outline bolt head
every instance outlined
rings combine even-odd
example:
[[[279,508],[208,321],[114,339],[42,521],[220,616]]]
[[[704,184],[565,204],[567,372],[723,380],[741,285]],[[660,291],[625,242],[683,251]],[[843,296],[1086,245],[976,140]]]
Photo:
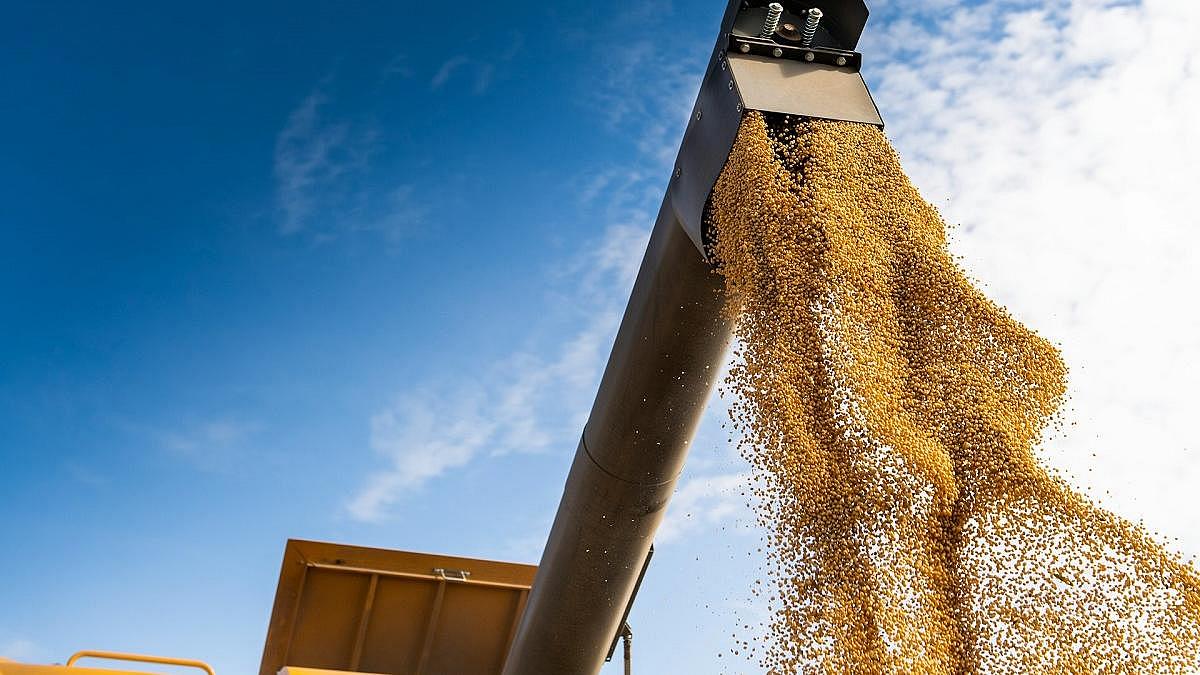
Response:
[[[836,60],[836,64],[839,66],[844,66],[848,63],[846,57],[842,56],[838,56]]]
[[[743,43],[739,46],[739,50],[743,53],[749,53],[750,49],[750,45],[747,43]]]
[[[811,62],[815,60],[815,54],[812,52],[805,52],[804,57],[805,61]]]
[[[783,52],[781,48],[777,47],[772,50],[772,55],[777,58],[782,56]]]
[[[695,119],[699,121],[702,117],[702,111],[698,109],[695,114]]]

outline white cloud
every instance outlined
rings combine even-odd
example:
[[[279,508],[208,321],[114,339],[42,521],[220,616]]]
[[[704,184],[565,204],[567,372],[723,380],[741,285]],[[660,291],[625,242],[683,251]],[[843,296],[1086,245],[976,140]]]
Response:
[[[164,449],[171,455],[205,471],[222,472],[233,470],[245,457],[250,450],[249,441],[253,434],[259,430],[259,425],[232,418],[218,418],[209,420],[184,424],[177,428],[152,432]]]
[[[370,213],[371,208],[365,207],[361,208],[355,213],[358,217],[352,224],[348,224],[345,229],[350,231],[371,232],[377,233],[389,242],[396,243],[411,235],[417,227],[424,223],[431,209],[418,199],[415,186],[410,184],[401,184],[385,193],[376,200],[379,206],[377,214]],[[363,201],[371,201],[364,196]]]
[[[468,64],[469,60],[466,56],[458,55],[449,59],[442,64],[434,75],[431,81],[431,88],[435,90],[440,88],[449,80],[456,70]]]
[[[496,74],[496,66],[494,62],[486,62],[470,58],[463,55],[457,55],[447,60],[440,66],[431,79],[430,88],[435,91],[441,89],[459,73],[465,73],[470,75],[470,92],[477,96],[485,94],[490,88]],[[497,60],[502,61],[510,60],[515,52],[510,51],[497,56]]]
[[[64,473],[72,480],[80,485],[90,488],[98,488],[103,487],[109,484],[109,480],[107,476],[94,468],[78,461],[72,460],[65,460],[61,466]]]
[[[552,352],[552,358],[522,351],[487,366],[476,375],[456,374],[457,384],[448,387],[428,385],[401,394],[393,404],[371,416],[371,448],[386,459],[389,466],[370,475],[348,503],[347,511],[353,518],[364,521],[384,521],[402,494],[480,457],[494,457],[516,452],[540,452],[553,448],[568,451],[575,447],[620,317],[620,304],[631,286],[647,233],[619,224],[611,228],[568,268],[576,282],[569,289],[570,301],[584,326]]]
[[[328,102],[328,97],[318,89],[305,98],[289,116],[286,124],[277,137],[274,154],[274,173],[276,181],[276,199],[282,214],[280,231],[285,234],[295,233],[309,225],[309,220],[329,191],[346,174],[362,169],[366,165],[367,151],[362,135],[345,122],[330,122],[322,118],[321,110]]]
[[[276,204],[280,215],[279,231],[286,236],[306,232],[318,240],[328,240],[345,233],[376,233],[394,244],[424,223],[429,208],[419,201],[414,186],[408,182],[388,183],[371,174],[371,159],[382,143],[374,123],[338,118],[327,111],[333,101],[319,86],[293,110],[276,140],[273,162]]]
[[[366,521],[382,520],[386,510],[403,490],[417,486],[449,469],[465,465],[494,434],[497,424],[481,415],[482,398],[470,392],[458,392],[455,396],[433,401],[431,396],[409,395],[371,417],[370,421],[372,449],[388,458],[392,464],[388,469],[376,473],[369,478],[365,487],[352,499],[347,508],[354,518]]]
[[[904,18],[871,27],[862,49],[867,57],[868,77],[908,173],[951,222],[961,223],[952,247],[989,293],[1028,325],[1061,344],[1070,367],[1074,428],[1049,444],[1048,459],[1094,488],[1106,506],[1184,540],[1179,544],[1187,553],[1200,553],[1200,518],[1192,498],[1200,484],[1200,465],[1192,421],[1200,400],[1200,315],[1193,309],[1200,284],[1200,214],[1191,202],[1199,176],[1200,130],[1195,123],[1200,101],[1200,3],[1162,0],[1135,3],[1092,0],[1058,3],[994,0],[974,5],[904,4]]]
[[[385,520],[402,494],[481,457],[549,450],[573,451],[578,440],[649,235],[678,140],[690,112],[691,90],[698,86],[703,64],[698,60],[655,58],[648,41],[611,63],[606,84],[597,94],[611,131],[634,131],[638,153],[627,165],[610,167],[574,182],[583,205],[604,200],[604,217],[609,223],[602,235],[553,273],[564,289],[564,300],[583,327],[563,341],[551,358],[521,351],[486,367],[478,377],[455,376],[459,384],[449,387],[420,387],[399,396],[394,404],[372,416],[371,448],[387,459],[389,466],[368,476],[363,487],[352,496],[346,508],[351,517],[365,521]],[[470,61],[463,56],[445,61],[430,85],[441,87]],[[471,428],[471,434],[445,434],[444,429]],[[512,57],[521,46],[518,38],[501,61]],[[630,89],[645,89],[646,97],[629,96]]]
[[[20,638],[12,638],[0,644],[0,657],[12,660],[12,661],[30,663],[38,660],[43,656],[43,650],[36,644],[28,639]]]
[[[380,82],[386,82],[392,79],[407,79],[413,77],[415,73],[414,68],[409,64],[410,56],[402,53],[394,56],[384,67],[381,72],[380,77]]]
[[[656,544],[669,544],[690,535],[716,529],[741,517],[743,527],[749,529],[752,524],[751,510],[747,506],[749,502],[748,492],[752,482],[752,476],[748,471],[687,478],[682,480],[673,497],[666,516],[656,536]]]
[[[654,201],[660,200],[696,95],[700,85],[707,59],[706,51],[696,51],[693,45],[672,45],[660,34],[656,38],[632,42],[615,54],[606,54],[604,60],[607,65],[604,86],[594,89],[598,109],[604,111],[609,129],[614,132],[632,133],[642,157],[638,164],[648,170],[637,173],[653,181]]]

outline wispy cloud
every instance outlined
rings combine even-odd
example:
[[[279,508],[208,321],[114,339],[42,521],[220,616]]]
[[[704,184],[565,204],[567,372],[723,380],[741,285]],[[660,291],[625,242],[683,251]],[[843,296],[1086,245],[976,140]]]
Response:
[[[430,80],[430,90],[437,91],[443,89],[446,85],[457,79],[465,90],[476,96],[480,96],[490,91],[498,72],[498,66],[511,61],[520,53],[525,43],[524,33],[511,32],[506,47],[498,52],[491,52],[486,59],[473,57],[462,54],[455,55],[442,62]]]
[[[181,424],[176,428],[152,431],[152,435],[166,452],[176,458],[204,471],[222,473],[235,469],[254,449],[251,443],[252,437],[261,429],[261,425],[234,418],[225,417]]]
[[[83,463],[73,460],[65,460],[62,464],[62,469],[67,476],[77,484],[91,488],[97,488],[105,486],[109,483],[108,477],[95,469]]]
[[[497,425],[481,413],[481,402],[475,393],[460,390],[454,396],[435,401],[431,395],[409,394],[371,417],[370,424],[370,443],[373,450],[387,458],[392,466],[370,476],[365,485],[348,504],[349,515],[359,520],[374,521],[382,519],[399,494],[445,472],[468,463],[492,436]]]
[[[614,136],[632,140],[634,154],[630,161],[600,167],[573,179],[575,196],[582,206],[602,209],[608,221],[651,224],[659,206],[705,65],[692,47],[646,40],[634,43],[614,54],[604,55],[601,86],[589,89],[591,109],[598,112],[597,125]]]
[[[447,60],[441,65],[432,78],[430,83],[431,89],[437,90],[447,83],[456,71],[471,62],[465,55],[457,55]]]
[[[578,271],[569,293],[584,326],[552,352],[552,358],[525,351],[516,352],[471,376],[461,373],[453,386],[426,385],[403,393],[391,404],[370,418],[370,448],[387,460],[389,466],[371,474],[346,507],[354,519],[377,522],[391,516],[391,508],[404,493],[479,458],[575,447],[620,315],[620,303],[635,277],[637,262],[646,242],[646,230],[616,224],[568,269]]]
[[[0,643],[0,657],[6,658],[14,661],[30,663],[40,660],[44,654],[44,650],[32,641],[27,639],[26,638],[9,638]]]
[[[495,75],[495,65],[489,63],[482,64],[479,68],[471,91],[476,95],[481,95],[487,92],[491,85]]]
[[[275,199],[279,214],[279,231],[286,236],[304,232],[318,240],[326,240],[350,233],[375,233],[394,243],[410,235],[424,224],[429,208],[418,199],[414,185],[409,182],[390,182],[372,173],[371,160],[380,150],[381,137],[373,123],[341,118],[331,112],[332,102],[323,85],[312,92],[292,111],[277,138],[274,155]],[[403,69],[402,64],[388,67]]]
[[[496,63],[470,58],[464,55],[457,55],[443,62],[430,80],[430,88],[435,91],[440,90],[457,76],[465,79],[470,92],[474,95],[479,96],[485,94],[491,87],[496,74]],[[498,60],[505,60],[502,55]]]
[[[753,529],[753,512],[747,507],[750,501],[747,492],[753,478],[749,472],[735,472],[705,476],[689,477],[683,480],[676,491],[656,538],[657,544],[670,544],[691,535],[710,531],[740,520],[741,527],[748,531]]]
[[[660,173],[671,167],[701,81],[706,63],[707,50],[697,53],[693,45],[670,45],[658,40],[647,39],[632,43],[614,55],[606,56],[605,85],[594,90],[598,109],[604,111],[604,121],[611,131],[633,135],[641,156],[638,163],[652,170],[660,192],[667,176]]]
[[[349,218],[343,225],[343,231],[348,232],[375,233],[391,243],[397,243],[411,236],[425,224],[431,212],[430,205],[420,199],[417,186],[405,183],[377,193],[364,191],[360,194],[355,205],[347,210]]]
[[[406,54],[397,54],[385,65],[380,74],[380,82],[386,82],[393,79],[407,79],[415,76],[415,69],[410,63],[410,57]]]
[[[604,201],[607,226],[601,238],[586,243],[582,251],[555,270],[566,305],[584,327],[563,340],[550,358],[522,350],[483,368],[480,376],[459,375],[457,385],[411,389],[371,417],[371,448],[386,459],[389,466],[371,474],[348,502],[347,511],[354,518],[365,521],[386,520],[403,494],[480,458],[500,456],[514,452],[573,451],[581,430],[647,241],[677,139],[686,123],[689,102],[678,103],[676,95],[697,83],[702,64],[691,69],[675,60],[652,59],[648,45],[612,68],[606,86],[615,93],[604,100],[619,101],[616,90],[638,84],[668,111],[664,122],[650,104],[611,110],[603,120],[615,134],[636,129],[637,153],[626,165],[610,167],[597,175],[575,178],[572,183],[585,186],[583,201]],[[430,82],[434,89],[444,85],[471,61],[463,56],[446,60]],[[520,49],[520,39],[515,40],[509,59]]]
[[[277,137],[274,155],[274,173],[276,181],[276,200],[281,213],[280,232],[293,235],[311,225],[310,220],[320,209],[324,201],[334,197],[343,189],[346,178],[366,168],[375,135],[373,131],[356,128],[347,122],[326,120],[322,113],[329,100],[326,94],[319,89],[309,94],[289,116],[287,122]]]

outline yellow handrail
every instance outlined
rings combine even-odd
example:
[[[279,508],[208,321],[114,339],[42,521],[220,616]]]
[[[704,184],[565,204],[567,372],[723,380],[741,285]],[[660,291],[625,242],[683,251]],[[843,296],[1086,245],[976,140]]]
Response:
[[[92,658],[125,661],[150,663],[197,668],[203,670],[209,675],[216,675],[210,665],[198,660],[185,659],[106,651],[85,650],[73,654],[68,660],[66,664],[69,668],[74,665],[76,661],[82,658]]]

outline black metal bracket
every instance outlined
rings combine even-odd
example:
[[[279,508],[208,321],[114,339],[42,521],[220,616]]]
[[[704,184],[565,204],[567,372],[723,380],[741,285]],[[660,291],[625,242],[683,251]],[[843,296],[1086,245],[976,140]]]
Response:
[[[790,15],[797,16],[812,8],[819,8],[823,14],[819,31],[814,42],[814,46],[833,47],[849,51],[854,50],[863,31],[870,12],[863,0],[742,0],[739,4],[737,14],[752,14],[756,10],[764,11],[769,3],[779,1]],[[727,14],[724,31],[732,30],[734,26]]]
[[[628,618],[649,565],[654,552],[654,546],[651,544],[634,587],[633,591],[623,613],[617,632],[612,641],[606,657],[606,662],[611,662],[618,644],[621,639],[624,635],[628,634],[627,643],[627,647],[632,636],[632,632],[628,625]]]
[[[856,73],[861,69],[862,61],[861,53],[827,47],[814,46],[806,47],[777,42],[769,39],[738,36],[730,34],[728,50],[732,52],[801,61],[832,66]]]

